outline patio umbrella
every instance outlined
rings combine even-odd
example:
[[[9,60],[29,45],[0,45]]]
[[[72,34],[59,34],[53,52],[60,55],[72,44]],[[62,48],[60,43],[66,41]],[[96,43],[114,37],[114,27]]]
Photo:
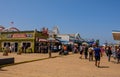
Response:
[[[87,42],[83,42],[82,45],[87,45],[88,47],[88,43]]]

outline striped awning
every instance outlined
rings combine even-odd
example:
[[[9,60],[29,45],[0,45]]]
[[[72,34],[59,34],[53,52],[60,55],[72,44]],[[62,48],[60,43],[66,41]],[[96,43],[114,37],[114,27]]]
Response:
[[[45,39],[39,39],[39,42],[49,42]]]

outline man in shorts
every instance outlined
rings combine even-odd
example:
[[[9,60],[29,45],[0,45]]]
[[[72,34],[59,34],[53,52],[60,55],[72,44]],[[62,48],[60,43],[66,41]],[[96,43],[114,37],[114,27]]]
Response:
[[[97,45],[94,49],[95,62],[95,66],[99,67],[100,65],[100,60],[101,54],[101,50]]]

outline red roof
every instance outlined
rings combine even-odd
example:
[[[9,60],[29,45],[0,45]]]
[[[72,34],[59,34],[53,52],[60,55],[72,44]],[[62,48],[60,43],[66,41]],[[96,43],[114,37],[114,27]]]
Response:
[[[5,28],[6,27],[0,26],[0,31],[4,30]]]

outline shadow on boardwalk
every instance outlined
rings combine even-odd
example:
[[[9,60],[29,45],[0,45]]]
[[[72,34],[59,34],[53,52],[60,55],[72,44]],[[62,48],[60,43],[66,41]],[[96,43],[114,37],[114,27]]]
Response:
[[[51,59],[59,57],[63,57],[59,55],[57,56],[50,57],[38,59],[26,61],[19,62],[12,64],[1,65],[0,67],[0,71],[6,71],[2,69],[4,67],[16,65],[21,64],[33,62],[42,60]]]
[[[109,66],[99,66],[99,68],[109,68]]]

